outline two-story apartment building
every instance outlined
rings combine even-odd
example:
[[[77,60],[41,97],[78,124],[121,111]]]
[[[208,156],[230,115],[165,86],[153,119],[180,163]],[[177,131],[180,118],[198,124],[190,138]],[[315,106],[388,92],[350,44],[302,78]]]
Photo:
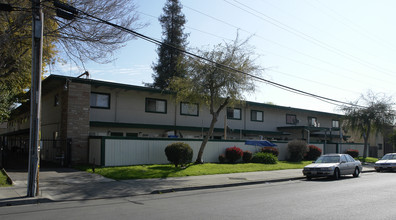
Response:
[[[96,136],[110,136],[144,138],[179,138],[200,139],[205,135],[210,123],[211,116],[207,107],[198,103],[176,102],[171,92],[144,87],[96,80],[54,75],[49,75],[42,84],[41,140],[71,139],[71,160],[75,163],[86,163],[88,159],[88,147],[89,137]],[[346,135],[342,133],[340,128],[342,115],[254,102],[244,102],[237,106],[229,106],[220,114],[212,139],[242,140],[249,139],[261,139],[283,141],[295,139],[303,139],[309,142],[330,142],[338,143],[343,142]],[[15,112],[7,127],[6,131],[1,134],[3,145],[18,147],[26,150],[27,145],[21,146],[28,137],[29,119],[29,112],[26,106],[22,105]]]

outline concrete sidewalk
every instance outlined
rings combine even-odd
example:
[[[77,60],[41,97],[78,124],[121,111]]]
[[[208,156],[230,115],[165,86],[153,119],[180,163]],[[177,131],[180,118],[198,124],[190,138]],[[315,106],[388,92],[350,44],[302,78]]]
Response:
[[[302,170],[298,169],[241,173],[182,177],[128,180],[117,181],[103,177],[99,175],[71,169],[54,169],[50,170],[40,170],[39,179],[40,182],[39,187],[40,196],[32,198],[26,197],[27,191],[27,173],[20,171],[8,171],[8,174],[15,184],[11,187],[0,187],[0,207],[4,206],[41,203],[59,201],[72,201],[113,198],[117,198],[168,192],[227,187],[272,182],[287,181],[303,179]],[[362,172],[371,172],[375,170],[372,166],[365,165]]]

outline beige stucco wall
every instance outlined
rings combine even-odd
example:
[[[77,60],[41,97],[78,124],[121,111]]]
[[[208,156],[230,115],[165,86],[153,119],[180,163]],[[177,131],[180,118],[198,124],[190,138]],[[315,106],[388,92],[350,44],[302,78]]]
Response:
[[[138,124],[179,126],[198,127],[209,127],[212,117],[207,106],[199,105],[199,116],[188,116],[180,114],[180,103],[175,103],[175,100],[168,94],[154,93],[147,91],[140,91],[109,88],[102,86],[98,87],[92,87],[92,92],[106,93],[110,95],[110,109],[90,108],[90,121]],[[289,126],[293,126],[286,123],[286,114],[295,114],[300,121],[298,126],[308,126],[308,117],[316,117],[322,127],[331,127],[332,120],[337,118],[331,115],[319,114],[312,112],[299,111],[291,108],[291,110],[274,107],[267,107],[258,105],[256,106],[235,106],[241,109],[241,120],[234,120],[225,118],[226,108],[221,112],[215,125],[215,128],[224,129],[225,120],[229,128],[239,130],[278,131],[276,127]],[[162,99],[167,101],[167,110],[166,114],[145,112],[145,102],[146,98]],[[91,128],[91,133],[107,133],[107,131],[118,132],[122,131],[126,132],[142,132],[141,129],[118,129],[114,128]],[[251,110],[258,110],[264,112],[264,122],[251,121]],[[186,136],[197,136],[202,132],[187,132]],[[214,135],[222,135],[224,134],[218,133]],[[299,133],[298,138],[302,137]],[[239,136],[237,133],[233,136]]]
[[[65,101],[63,100],[62,99],[61,94],[62,92],[60,87],[59,89],[55,90],[52,91],[42,96],[41,119],[41,138],[44,139],[51,139],[55,138],[54,136],[54,132],[57,132],[59,136],[60,135],[61,113],[62,111],[61,106],[61,102]],[[55,96],[58,96],[59,104],[60,105],[55,106]]]

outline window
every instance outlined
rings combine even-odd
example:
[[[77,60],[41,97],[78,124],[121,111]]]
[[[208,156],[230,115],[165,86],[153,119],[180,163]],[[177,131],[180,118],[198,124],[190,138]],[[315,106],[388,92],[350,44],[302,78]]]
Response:
[[[138,133],[126,133],[126,137],[138,137]]]
[[[346,155],[347,162],[355,162],[355,161],[350,155],[346,154],[345,157]]]
[[[119,137],[123,137],[123,132],[110,132],[110,136]]]
[[[251,121],[254,121],[263,122],[263,111],[251,110]]]
[[[314,127],[318,127],[317,118],[315,117],[308,117],[308,126]]]
[[[91,93],[90,100],[90,106],[94,108],[104,108],[109,109],[110,107],[110,94],[98,93]]]
[[[347,162],[347,159],[345,155],[342,155],[341,158],[341,162]]]
[[[180,104],[180,113],[181,115],[198,116],[199,114],[199,106],[200,105],[196,104],[182,102]]]
[[[241,120],[241,109],[239,108],[227,108],[227,119],[230,119]]]
[[[165,100],[149,98],[146,98],[146,103],[145,110],[146,112],[159,113],[167,113],[167,101]]]
[[[297,122],[297,118],[296,115],[288,114],[286,114],[286,124],[297,124],[298,120]]]
[[[339,128],[339,121],[337,120],[333,120],[332,123],[332,127],[335,128]]]

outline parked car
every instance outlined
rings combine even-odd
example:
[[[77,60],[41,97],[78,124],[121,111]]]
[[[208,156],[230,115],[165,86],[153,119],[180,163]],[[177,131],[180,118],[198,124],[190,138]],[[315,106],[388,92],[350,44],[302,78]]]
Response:
[[[377,172],[379,172],[383,170],[389,170],[393,171],[396,170],[396,153],[389,153],[385,155],[380,159],[380,160],[375,163],[374,167]]]
[[[347,175],[351,174],[357,178],[362,170],[362,166],[360,161],[356,160],[347,154],[326,154],[328,155],[323,155],[319,157],[316,161],[311,164],[304,167],[303,173],[309,181],[313,177],[332,177],[337,180],[339,179],[341,175]]]

